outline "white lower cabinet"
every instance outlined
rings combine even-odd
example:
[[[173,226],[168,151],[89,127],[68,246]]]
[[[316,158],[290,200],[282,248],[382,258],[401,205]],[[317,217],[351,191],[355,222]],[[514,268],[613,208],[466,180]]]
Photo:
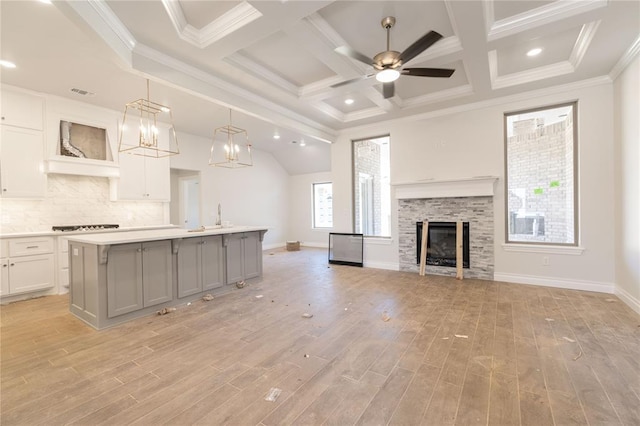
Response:
[[[224,280],[224,254],[221,236],[210,236],[206,237],[200,237],[188,238],[174,241],[175,247],[174,251],[177,251],[177,271],[178,297],[180,298],[223,286]]]
[[[107,313],[110,318],[173,300],[171,242],[166,240],[154,242],[127,244],[122,244],[111,246],[108,251],[107,276]]]
[[[0,277],[0,296],[4,296],[9,294],[9,265],[8,258],[1,258],[0,261],[1,266]]]
[[[0,295],[5,296],[50,289],[55,286],[53,242],[53,237],[34,237],[32,238],[19,238],[2,240],[2,282],[0,286]]]

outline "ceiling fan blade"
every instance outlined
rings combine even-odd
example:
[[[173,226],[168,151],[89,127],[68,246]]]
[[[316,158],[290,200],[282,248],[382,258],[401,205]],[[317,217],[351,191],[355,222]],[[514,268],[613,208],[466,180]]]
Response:
[[[388,83],[383,83],[383,95],[384,99],[392,98],[394,95],[395,91],[395,87],[394,82],[386,82]]]
[[[376,74],[368,74],[370,75],[365,75],[337,83],[330,86],[332,88],[336,88],[362,80],[370,78],[374,76]]]
[[[368,65],[372,65],[373,60],[349,47],[350,46],[339,46],[333,50],[338,53],[364,63]]]
[[[398,58],[398,60],[405,64],[431,46],[443,37],[442,35],[434,31],[430,31],[415,42],[403,51]]]
[[[454,69],[430,68],[405,68],[401,70],[401,74],[410,76],[433,77],[443,77],[447,78],[451,76],[455,71]]]

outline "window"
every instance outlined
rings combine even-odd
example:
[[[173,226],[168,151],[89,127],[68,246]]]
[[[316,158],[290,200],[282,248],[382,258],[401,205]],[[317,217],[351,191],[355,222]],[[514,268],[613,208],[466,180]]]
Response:
[[[577,110],[577,102],[531,110],[505,114],[506,164],[506,203],[507,223],[506,242],[549,244],[578,245],[577,196]]]
[[[385,136],[368,139],[353,141],[353,160],[354,232],[372,237],[390,237],[390,163],[389,136]]]
[[[330,228],[333,226],[332,211],[332,183],[313,183],[313,228]]]

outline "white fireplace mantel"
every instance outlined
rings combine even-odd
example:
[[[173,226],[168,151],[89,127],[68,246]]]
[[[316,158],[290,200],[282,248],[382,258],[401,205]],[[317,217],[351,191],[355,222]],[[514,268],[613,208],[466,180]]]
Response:
[[[456,179],[438,180],[428,180],[405,183],[397,183],[393,184],[396,199],[419,199],[436,198],[459,197],[493,196],[495,183],[499,178],[495,176],[483,176],[477,177]]]

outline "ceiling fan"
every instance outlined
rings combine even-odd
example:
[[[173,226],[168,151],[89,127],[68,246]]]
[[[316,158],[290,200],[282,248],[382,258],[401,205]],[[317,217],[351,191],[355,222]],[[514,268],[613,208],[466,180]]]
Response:
[[[371,59],[361,53],[354,50],[348,46],[340,46],[335,49],[336,52],[374,67],[376,71],[374,74],[367,75],[332,85],[333,88],[348,84],[363,79],[369,78],[375,75],[376,79],[383,83],[383,95],[385,99],[393,97],[395,92],[395,88],[394,81],[398,79],[401,75],[424,77],[443,77],[448,78],[456,71],[452,69],[434,68],[403,68],[401,67],[431,46],[444,36],[434,31],[430,31],[412,44],[401,53],[396,51],[390,50],[390,30],[394,25],[396,21],[395,17],[390,16],[383,19],[381,22],[382,27],[387,30],[387,50],[379,53]]]

